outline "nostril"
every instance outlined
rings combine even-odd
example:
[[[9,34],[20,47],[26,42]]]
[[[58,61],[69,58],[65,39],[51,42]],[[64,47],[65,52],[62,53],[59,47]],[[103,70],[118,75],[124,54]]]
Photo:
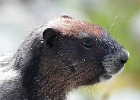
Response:
[[[121,63],[124,64],[128,61],[126,60],[121,60]]]

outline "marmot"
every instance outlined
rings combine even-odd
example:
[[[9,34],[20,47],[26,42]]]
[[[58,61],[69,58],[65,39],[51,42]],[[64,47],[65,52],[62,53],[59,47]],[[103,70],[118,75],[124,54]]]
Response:
[[[99,26],[92,24],[90,24],[84,21],[78,20],[66,15],[61,16],[61,17],[53,19],[49,21],[44,25],[37,28],[29,35],[16,52],[0,57],[0,100],[64,100],[67,94],[72,88],[76,88],[80,86],[88,85],[92,85],[101,81],[101,80],[105,80],[110,79],[113,75],[117,73],[123,68],[129,57],[129,54],[127,50],[115,40],[114,40],[106,30]]]

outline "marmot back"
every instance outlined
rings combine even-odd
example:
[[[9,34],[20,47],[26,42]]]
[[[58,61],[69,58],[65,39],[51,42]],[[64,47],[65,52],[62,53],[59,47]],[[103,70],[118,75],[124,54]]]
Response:
[[[21,45],[17,51],[9,56],[6,56],[0,59],[0,100],[60,100],[64,100],[67,94],[72,88],[76,88],[80,86],[87,85],[92,85],[101,81],[104,80],[110,79],[113,75],[117,73],[123,68],[129,57],[129,54],[127,50],[115,40],[111,37],[107,31],[101,27],[93,24],[90,24],[84,21],[78,20],[65,15],[58,18],[53,19],[49,21],[45,24],[35,29],[26,39]]]

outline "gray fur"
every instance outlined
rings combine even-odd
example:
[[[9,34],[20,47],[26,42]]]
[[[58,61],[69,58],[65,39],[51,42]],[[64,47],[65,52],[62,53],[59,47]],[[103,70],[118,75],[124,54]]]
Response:
[[[66,95],[71,89],[76,88],[80,86],[87,85],[92,85],[99,82],[103,79],[110,79],[114,74],[118,73],[120,69],[124,66],[129,57],[127,50],[111,37],[106,30],[96,25],[93,25],[86,22],[74,19],[68,16],[62,16],[62,17],[50,20],[48,23],[37,28],[27,37],[16,52],[0,57],[0,100],[65,100]]]

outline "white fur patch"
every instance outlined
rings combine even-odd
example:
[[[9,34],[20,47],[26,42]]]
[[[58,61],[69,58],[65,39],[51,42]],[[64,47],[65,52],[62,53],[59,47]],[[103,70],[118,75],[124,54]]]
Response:
[[[1,57],[0,58],[0,97],[1,99],[3,95],[4,95],[8,92],[9,92],[15,88],[16,88],[15,84],[17,83],[20,78],[19,72],[15,70],[14,71],[13,64],[14,60],[13,57],[14,53],[9,53]]]
[[[0,66],[0,85],[6,82],[14,80],[17,76],[19,76],[18,72],[14,70],[11,68],[8,67],[10,66],[6,66],[1,68]]]
[[[129,58],[130,54],[129,56],[129,52],[124,49],[116,53],[112,54],[111,54],[104,56],[104,58],[102,63],[106,72],[106,73],[100,76],[100,81],[104,81],[111,78],[111,77],[124,69],[124,63],[121,62],[121,60],[125,60]]]
[[[17,71],[13,69],[13,65],[14,59],[13,60],[14,53],[9,53],[5,54],[5,55],[0,57],[0,85],[5,82],[11,80],[12,80],[16,77],[20,75],[18,73],[20,72],[17,72]]]

